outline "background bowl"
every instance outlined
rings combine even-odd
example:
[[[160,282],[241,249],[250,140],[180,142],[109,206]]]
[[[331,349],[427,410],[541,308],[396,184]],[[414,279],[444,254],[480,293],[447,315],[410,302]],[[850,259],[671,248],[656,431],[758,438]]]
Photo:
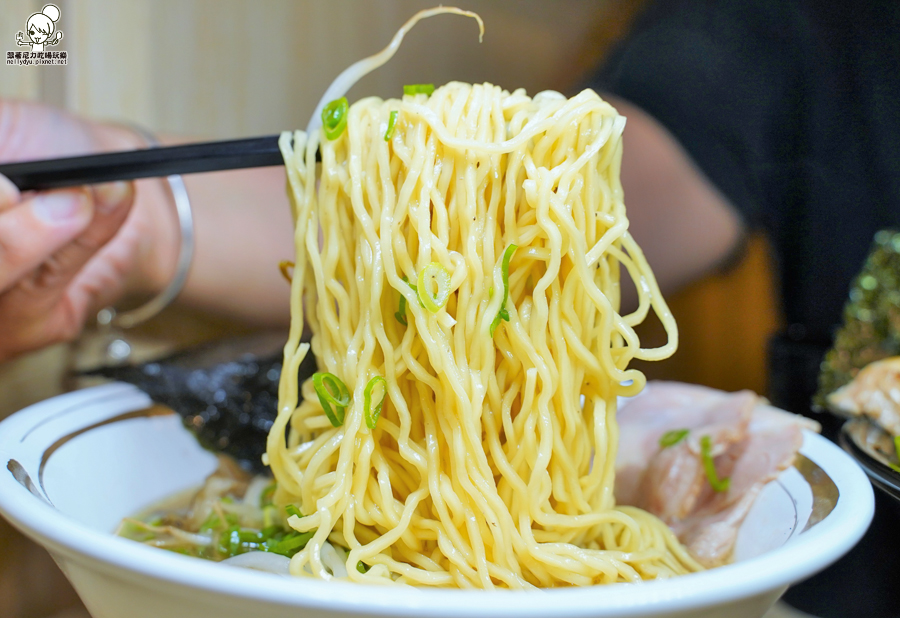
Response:
[[[24,533],[47,548],[74,585],[94,618],[233,618],[249,616],[267,618],[327,616],[510,617],[628,617],[759,618],[789,586],[834,562],[857,542],[869,524],[874,508],[872,489],[863,472],[845,453],[822,437],[807,432],[798,463],[767,486],[739,531],[734,564],[679,578],[635,584],[531,591],[468,591],[381,587],[283,577],[219,565],[145,546],[110,534],[119,521],[170,495],[199,485],[216,467],[216,457],[200,447],[173,412],[154,404],[134,386],[113,384],[70,393],[25,409],[0,424],[0,513]]]

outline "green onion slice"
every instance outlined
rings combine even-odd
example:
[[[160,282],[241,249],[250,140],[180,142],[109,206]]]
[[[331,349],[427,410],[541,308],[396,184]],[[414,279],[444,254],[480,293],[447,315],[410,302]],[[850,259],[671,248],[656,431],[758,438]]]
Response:
[[[302,518],[303,516],[302,512],[294,505],[288,505],[284,508],[288,516],[293,516],[295,515]]]
[[[384,141],[389,141],[393,134],[398,115],[398,111],[393,109],[390,113],[388,125],[384,137]]]
[[[335,140],[342,134],[347,124],[347,118],[349,107],[348,100],[344,96],[327,104],[322,111],[322,123],[325,136],[330,140]]]
[[[433,84],[412,84],[408,85],[404,85],[403,89],[404,95],[409,95],[424,94],[429,96],[433,93],[435,88]]]
[[[240,530],[238,526],[233,526],[224,531],[219,538],[217,549],[218,549],[220,553],[230,557],[236,555],[241,548]]]
[[[406,298],[401,293],[399,304],[399,309],[394,315],[398,322],[405,326],[409,325],[405,314],[406,306]]]
[[[400,294],[399,308],[397,312],[394,313],[395,317],[402,325],[407,326],[408,324],[406,316],[406,297],[402,294]],[[403,275],[402,280],[408,284],[413,290],[417,292],[415,286],[409,284],[407,277]]]
[[[280,541],[278,548],[280,553],[287,553],[293,551],[295,553],[304,547],[312,537],[314,535],[314,531],[309,531],[304,533],[300,533],[290,534]]]
[[[361,561],[358,561],[357,565],[356,567],[358,572],[364,574],[371,568]]]
[[[253,530],[242,529],[238,532],[238,536],[242,544],[243,543],[258,543],[264,540],[261,532]]]
[[[423,307],[433,313],[437,313],[448,301],[450,293],[450,285],[451,279],[450,272],[443,266],[436,262],[431,262],[419,273],[418,278],[417,295]],[[437,288],[433,296],[429,291],[429,288],[432,282]]]
[[[506,249],[503,256],[501,267],[503,287],[503,299],[500,306],[500,309],[491,324],[490,329],[490,335],[493,337],[496,328],[501,320],[509,321],[509,314],[506,308],[509,292],[509,264],[512,256],[518,247],[516,244],[510,244]]]
[[[680,429],[676,430],[672,430],[668,431],[662,435],[659,441],[660,448],[667,448],[675,445],[682,441],[689,433],[689,429]]]
[[[335,428],[341,426],[344,420],[345,409],[350,403],[350,394],[345,384],[336,375],[326,372],[318,372],[313,374],[313,383],[320,402],[328,419]]]
[[[375,376],[367,384],[364,391],[364,401],[365,419],[367,426],[371,429],[375,429],[382,410],[383,403],[387,393],[387,384],[385,378],[379,376]],[[372,399],[373,392],[380,386],[380,394],[376,392],[377,403],[373,406]]]
[[[272,504],[274,494],[277,488],[277,483],[278,482],[274,481],[265,487],[260,496],[260,508],[264,508]]]
[[[277,509],[274,505],[269,505],[263,507],[263,522],[264,528],[268,528],[274,526],[276,522],[277,513]]]
[[[406,308],[407,304],[406,297],[402,294],[400,294],[399,309],[394,315],[398,322],[399,322],[405,326],[409,325],[406,317]],[[418,289],[416,285],[409,282],[405,274],[402,279],[410,288],[416,294],[419,305],[424,308],[425,306],[421,299],[418,296]]]
[[[214,511],[209,516],[201,525],[199,529],[201,533],[209,532],[219,528],[222,526],[222,521]]]
[[[712,488],[716,492],[723,492],[728,490],[730,486],[730,478],[727,477],[720,479],[717,474],[712,454],[711,455],[712,447],[710,436],[706,435],[700,439],[701,457],[707,478]]]
[[[303,549],[316,532],[314,530],[302,533],[292,532],[282,536],[281,534],[263,541],[258,548],[263,551],[269,552],[291,557],[298,552]]]
[[[410,283],[407,279],[405,275],[402,280],[407,283],[411,290],[416,293],[417,300],[420,307],[425,308],[425,306],[421,299],[418,295],[418,288],[414,283]]]

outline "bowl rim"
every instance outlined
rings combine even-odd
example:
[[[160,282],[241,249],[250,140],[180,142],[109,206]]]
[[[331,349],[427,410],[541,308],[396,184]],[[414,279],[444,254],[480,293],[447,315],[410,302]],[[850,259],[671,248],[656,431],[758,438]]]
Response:
[[[831,564],[857,543],[868,527],[874,512],[874,494],[868,479],[857,463],[837,446],[821,436],[805,431],[801,453],[821,467],[836,485],[841,495],[831,513],[815,526],[799,534],[783,546],[746,561],[671,579],[619,585],[513,591],[503,590],[486,591],[404,588],[400,595],[396,587],[285,577],[232,568],[148,547],[68,520],[63,514],[25,488],[12,474],[0,472],[0,513],[26,535],[53,552],[111,576],[138,582],[147,578],[182,588],[194,588],[210,593],[283,606],[386,616],[480,616],[485,615],[519,617],[558,615],[564,606],[566,616],[637,616],[653,611],[679,612],[733,602],[780,589],[809,576]],[[9,460],[21,455],[23,440],[29,429],[88,399],[108,401],[109,417],[134,408],[142,393],[131,385],[111,384],[69,393],[31,406],[0,422],[0,463],[7,469]]]

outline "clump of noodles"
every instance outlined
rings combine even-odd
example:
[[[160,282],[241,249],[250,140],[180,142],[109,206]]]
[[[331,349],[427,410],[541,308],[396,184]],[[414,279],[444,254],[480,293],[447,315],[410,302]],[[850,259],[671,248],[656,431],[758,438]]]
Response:
[[[627,366],[632,359],[660,360],[675,351],[677,330],[641,251],[630,236],[619,178],[623,118],[589,89],[570,99],[548,91],[533,98],[495,86],[451,83],[432,92],[388,100],[366,98],[349,107],[346,129],[332,142],[317,129],[282,136],[295,221],[297,254],[292,286],[292,323],[280,388],[279,415],[269,437],[267,459],[278,482],[277,502],[298,504],[304,516],[291,516],[288,524],[299,532],[316,530],[308,545],[291,559],[291,573],[331,578],[322,556],[334,546],[344,547],[350,580],[468,588],[582,585],[665,577],[699,569],[664,523],[640,509],[615,506],[613,491],[617,436],[616,397],[640,391],[645,377]],[[305,320],[320,371],[335,374],[351,395],[340,426],[330,423],[311,381],[304,383],[300,405],[296,371],[309,346],[300,342]],[[666,347],[643,350],[633,328],[653,309],[670,335]],[[374,430],[366,423],[366,386],[380,376],[387,388],[382,411]],[[619,269],[624,266],[639,291],[639,307],[629,315],[619,315]],[[397,123],[385,139],[392,111]]]

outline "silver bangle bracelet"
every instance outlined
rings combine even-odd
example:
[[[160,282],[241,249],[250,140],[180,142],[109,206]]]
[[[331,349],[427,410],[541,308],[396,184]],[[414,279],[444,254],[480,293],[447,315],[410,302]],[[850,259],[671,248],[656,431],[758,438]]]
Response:
[[[181,291],[186,281],[194,253],[195,243],[192,212],[189,197],[181,175],[169,175],[167,179],[169,190],[175,205],[179,223],[181,239],[178,259],[175,274],[169,284],[157,295],[144,304],[134,309],[119,313],[112,307],[105,308],[98,312],[97,321],[101,327],[111,327],[129,329],[154,317],[173,301]],[[159,142],[154,136],[140,127],[130,126],[146,140],[149,148],[159,147]],[[123,350],[113,356],[119,356],[124,352],[126,356],[130,351]]]

